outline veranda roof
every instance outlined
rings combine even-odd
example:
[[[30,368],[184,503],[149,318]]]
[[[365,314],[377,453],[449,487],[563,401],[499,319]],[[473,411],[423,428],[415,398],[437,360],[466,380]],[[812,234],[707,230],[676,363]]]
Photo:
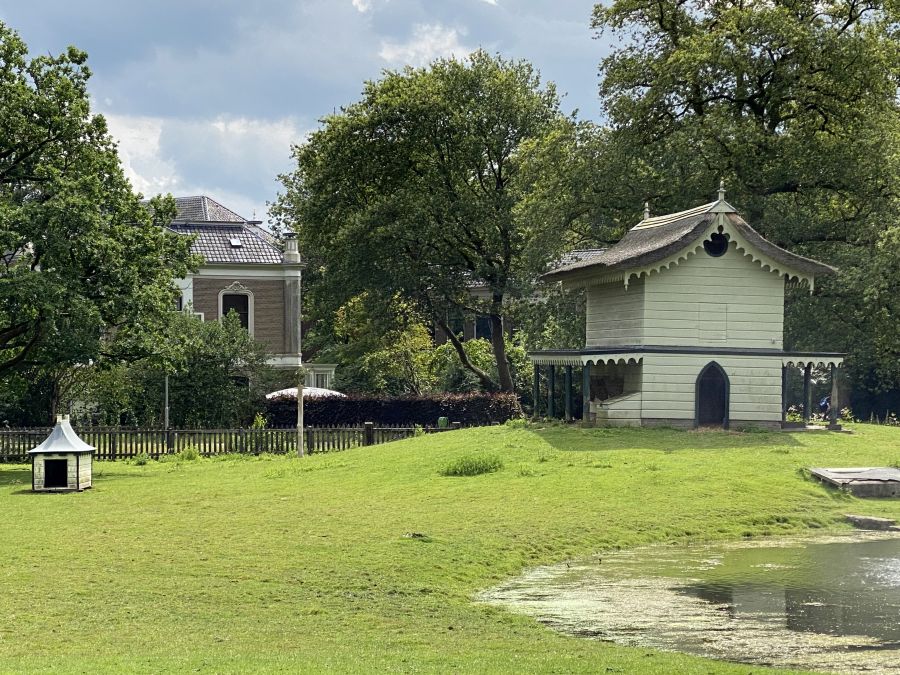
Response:
[[[629,230],[621,240],[607,249],[595,249],[572,252],[562,259],[557,267],[544,275],[544,279],[553,281],[565,279],[588,271],[623,271],[648,265],[661,261],[696,242],[713,222],[718,214],[724,214],[728,221],[747,242],[772,259],[788,267],[811,276],[823,276],[835,274],[837,270],[829,265],[789,252],[768,241],[757,232],[725,200],[718,200],[695,208],[671,214],[645,219]]]

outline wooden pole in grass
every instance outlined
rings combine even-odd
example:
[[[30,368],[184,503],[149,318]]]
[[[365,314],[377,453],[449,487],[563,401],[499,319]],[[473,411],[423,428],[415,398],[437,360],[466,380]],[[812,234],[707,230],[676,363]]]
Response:
[[[304,415],[303,394],[306,376],[306,370],[302,366],[298,368],[296,375],[297,383],[297,439],[298,457],[304,457]]]

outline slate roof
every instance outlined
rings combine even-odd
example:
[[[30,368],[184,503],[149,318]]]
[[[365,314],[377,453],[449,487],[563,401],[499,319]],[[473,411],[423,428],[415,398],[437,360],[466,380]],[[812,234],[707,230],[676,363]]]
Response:
[[[253,221],[249,221],[205,195],[176,198],[178,212],[175,220],[169,225],[169,229],[179,234],[195,236],[192,252],[203,256],[207,264],[281,264],[283,260],[282,253],[273,236]]]
[[[218,222],[241,223],[247,222],[247,220],[214,200],[206,196],[176,197],[177,213],[176,220],[191,222]]]
[[[569,259],[562,259],[559,265],[543,276],[548,280],[561,280],[589,270],[600,272],[630,270],[658,262],[696,242],[719,213],[724,213],[733,226],[749,243],[774,260],[790,268],[810,275],[823,276],[836,273],[836,269],[822,263],[794,254],[767,241],[739,216],[733,207],[723,201],[716,201],[688,210],[643,220],[634,227],[616,244],[606,249],[572,252]]]

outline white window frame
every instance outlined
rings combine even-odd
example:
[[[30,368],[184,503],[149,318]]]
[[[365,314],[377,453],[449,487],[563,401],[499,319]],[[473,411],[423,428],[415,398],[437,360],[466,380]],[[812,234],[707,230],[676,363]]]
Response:
[[[224,317],[223,310],[223,299],[225,295],[244,295],[248,296],[248,324],[247,329],[250,335],[254,336],[255,315],[254,304],[254,296],[253,292],[238,281],[235,281],[227,287],[221,290],[218,295],[218,310],[219,322]]]

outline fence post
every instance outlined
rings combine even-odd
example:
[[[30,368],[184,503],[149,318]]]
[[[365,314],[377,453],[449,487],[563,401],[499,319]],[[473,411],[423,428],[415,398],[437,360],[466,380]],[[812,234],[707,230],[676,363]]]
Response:
[[[462,426],[461,422],[453,422],[452,421],[451,426],[453,430],[458,430],[462,428]]]
[[[364,446],[369,446],[374,445],[375,441],[374,424],[373,422],[364,422]]]
[[[166,454],[171,454],[173,450],[174,444],[174,439],[172,430],[168,429],[165,432],[165,436]]]
[[[238,431],[239,448],[239,452],[242,454],[246,453],[246,446],[245,431],[242,427]]]
[[[110,452],[109,459],[114,460],[116,459],[117,441],[117,437],[118,435],[116,430],[112,430],[110,438]]]

